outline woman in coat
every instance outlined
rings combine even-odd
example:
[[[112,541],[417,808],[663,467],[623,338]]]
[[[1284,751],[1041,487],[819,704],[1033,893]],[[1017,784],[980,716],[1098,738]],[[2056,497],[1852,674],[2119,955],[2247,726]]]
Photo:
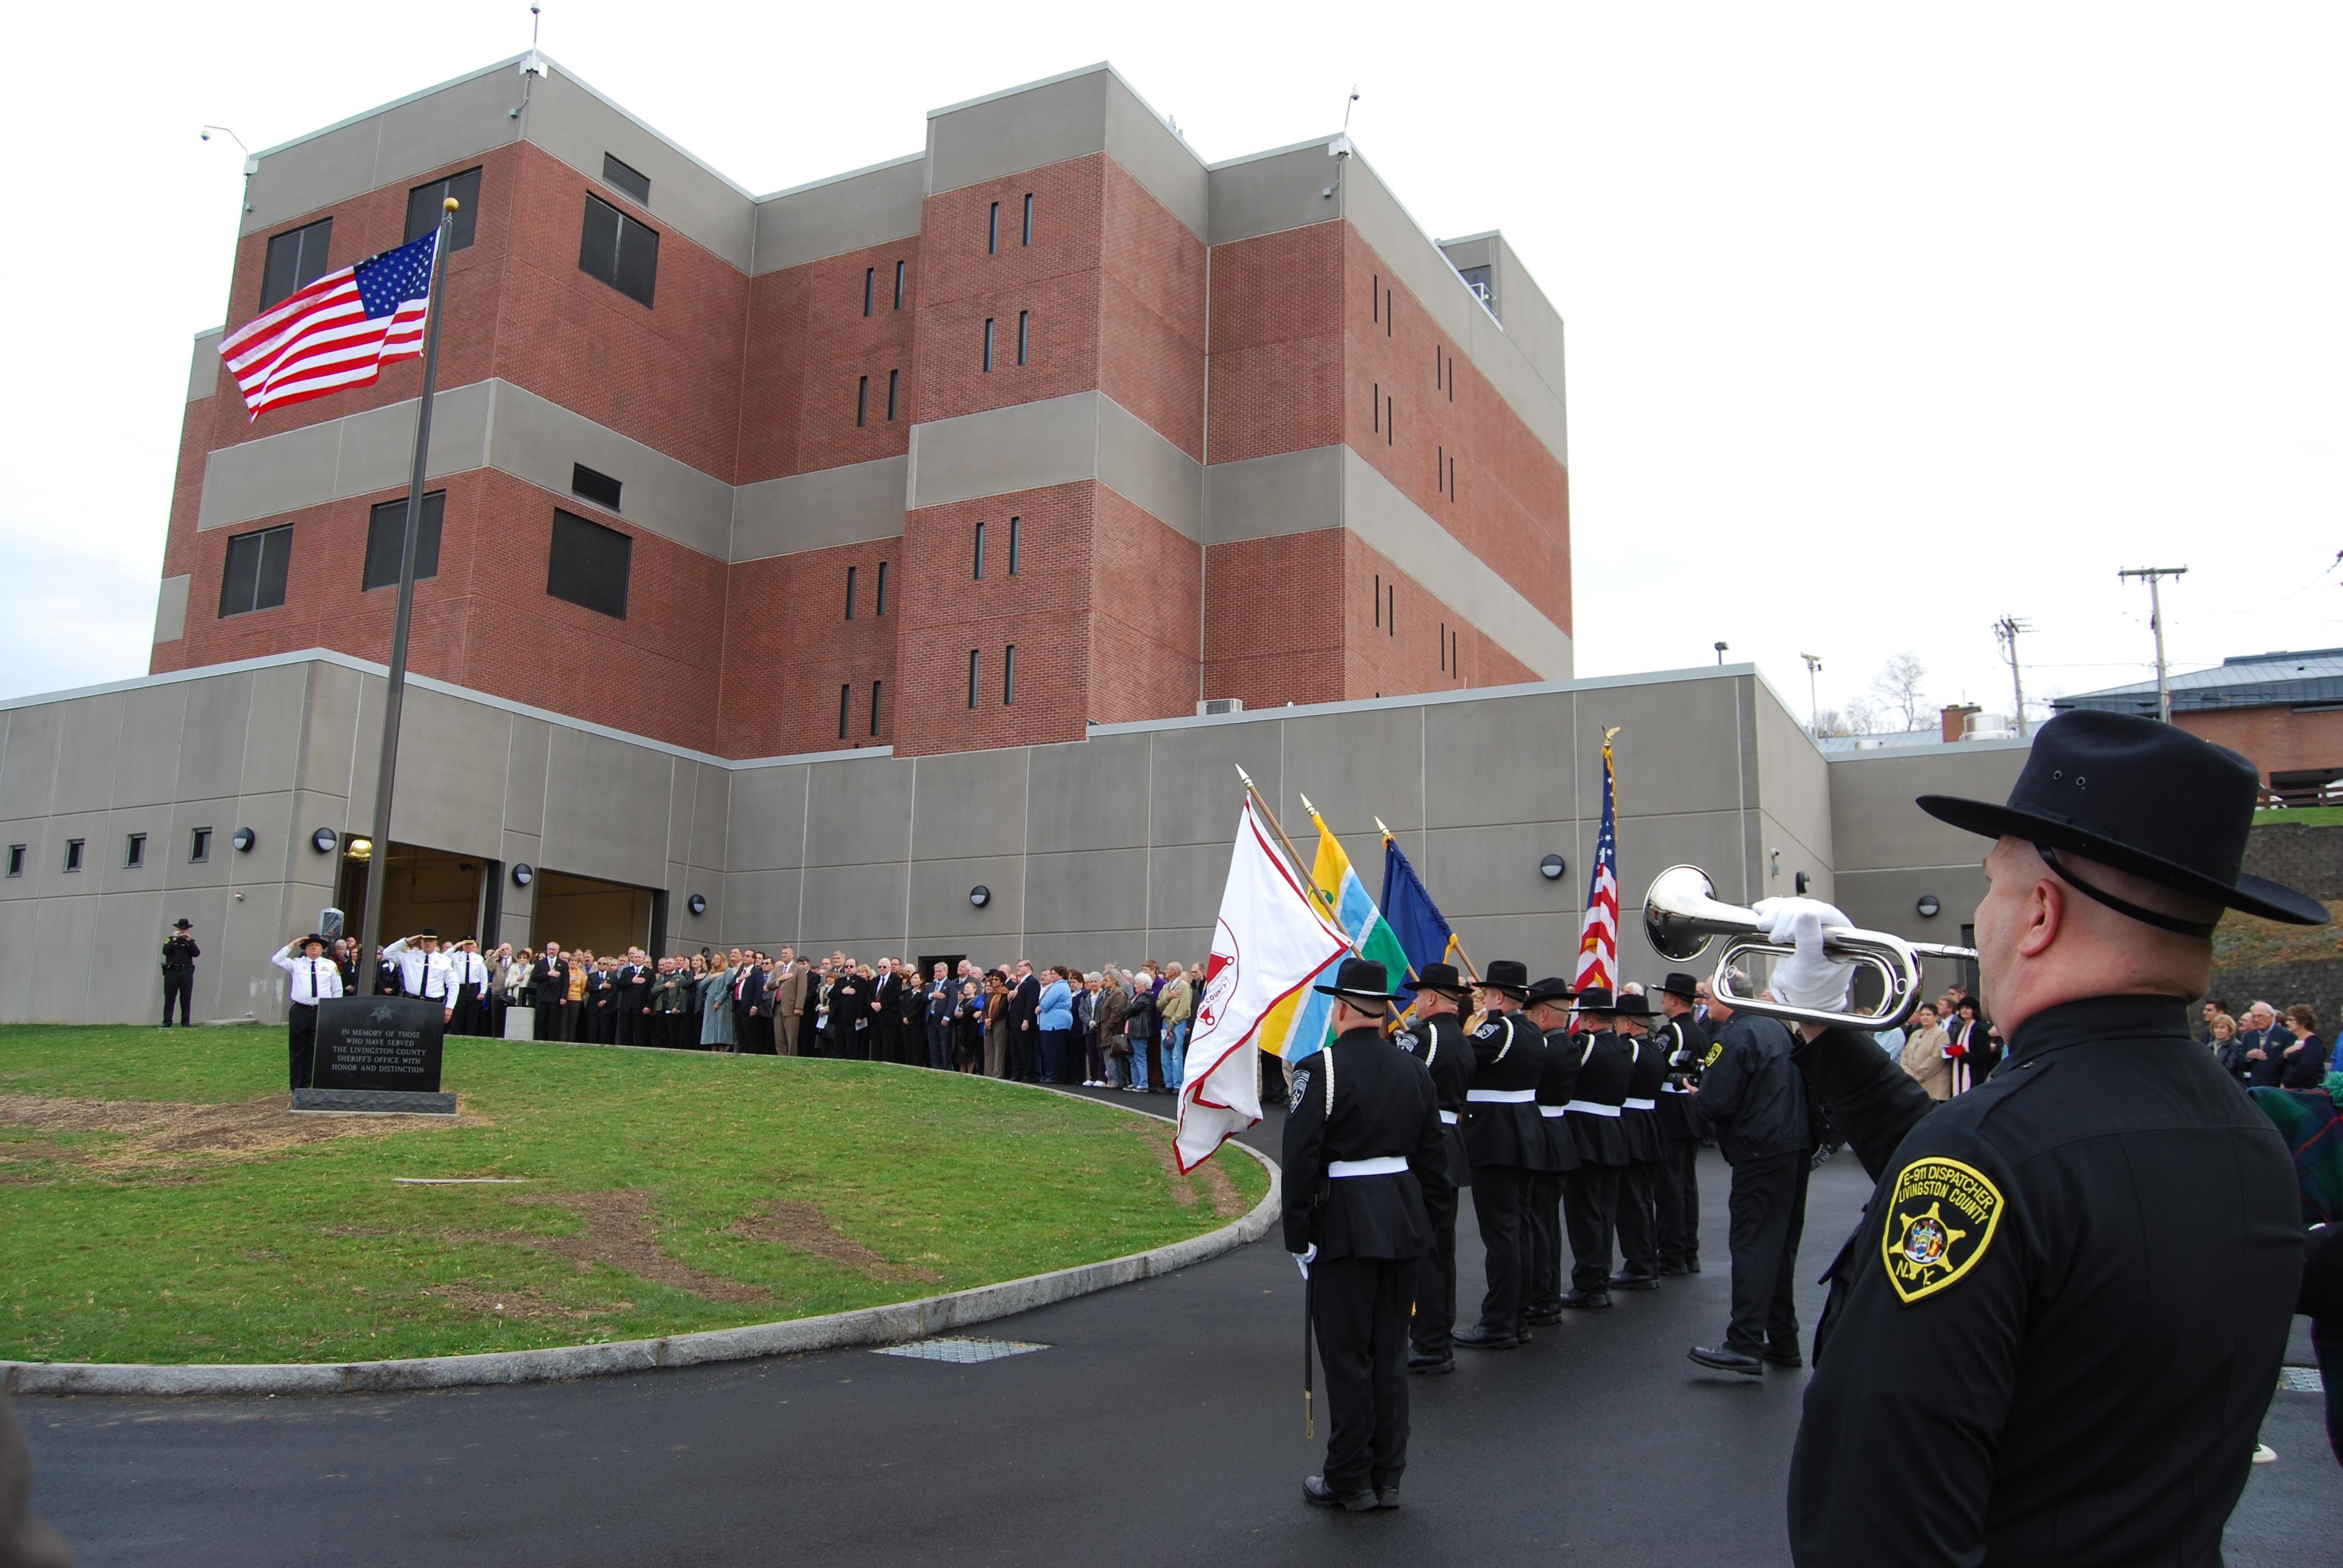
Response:
[[[2305,1003],[2288,1007],[2282,1025],[2294,1036],[2294,1042],[2283,1048],[2280,1086],[2288,1089],[2316,1089],[2324,1083],[2328,1069],[2328,1052],[2316,1034],[2317,1018],[2315,1010]]]
[[[1150,1058],[1156,1033],[1157,1015],[1151,979],[1143,970],[1131,976],[1132,991],[1122,1020],[1129,1050],[1130,1090],[1134,1092],[1151,1092]]]
[[[1040,997],[1037,1021],[1040,1036],[1041,1081],[1052,1083],[1074,1082],[1071,1058],[1073,1019],[1071,990],[1064,967],[1054,966],[1045,970],[1046,981]]]
[[[1130,1086],[1130,1043],[1123,1030],[1123,1021],[1131,999],[1131,991],[1121,970],[1111,965],[1104,971],[1104,981],[1097,1006],[1098,1027],[1109,1087],[1121,1089]]]
[[[950,1020],[953,1067],[962,1073],[973,1073],[981,1070],[984,1050],[985,1000],[976,980],[960,980]]]
[[[732,973],[729,961],[719,959],[724,967],[712,968],[709,975],[699,982],[698,1000],[702,1020],[699,1040],[703,1048],[721,1051],[732,1051],[736,1045],[730,984]]]
[[[1899,1055],[1900,1065],[1935,1101],[1943,1101],[1951,1097],[1952,1064],[1944,1052],[1948,1036],[1937,1021],[1934,1007],[1924,1003],[1913,1015],[1906,1042]]]
[[[997,969],[987,972],[984,978],[984,1027],[983,1070],[986,1076],[998,1079],[1006,1077],[1010,1028],[1008,1014],[1011,1000],[1004,974]]]

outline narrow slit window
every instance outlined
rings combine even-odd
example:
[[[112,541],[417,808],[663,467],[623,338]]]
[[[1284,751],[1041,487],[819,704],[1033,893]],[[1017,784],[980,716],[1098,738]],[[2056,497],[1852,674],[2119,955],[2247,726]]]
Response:
[[[886,419],[891,423],[897,418],[899,371],[890,368],[888,378],[887,407]]]
[[[974,525],[973,553],[973,578],[979,581],[982,578],[985,562],[985,523],[980,519]]]
[[[147,835],[141,833],[134,833],[127,836],[125,864],[126,869],[138,869],[144,867]]]
[[[874,738],[880,733],[882,691],[883,682],[875,678],[871,684],[869,725],[869,734]]]
[[[1453,458],[1448,458],[1447,463],[1447,494],[1453,505],[1456,498],[1455,467]]]
[[[967,706],[971,711],[978,707],[978,701],[980,668],[980,651],[972,648],[969,656],[967,692]]]
[[[886,611],[886,603],[888,575],[888,563],[882,560],[878,564],[874,587],[874,617],[883,617]]]
[[[192,863],[203,863],[208,861],[213,829],[207,826],[192,829],[188,859]]]
[[[996,254],[998,249],[1000,217],[1000,203],[996,201],[990,204],[988,228],[988,254]]]
[[[1021,366],[1028,363],[1030,335],[1030,311],[1020,311],[1018,322],[1017,356],[1016,362]]]
[[[1383,307],[1383,324],[1386,327],[1387,338],[1393,336],[1393,314],[1391,291],[1386,290],[1384,294]]]
[[[906,269],[906,261],[899,258],[894,265],[893,308],[897,310],[903,308],[905,293]]]
[[[1386,588],[1387,602],[1385,622],[1387,636],[1395,637],[1396,612],[1395,583]]]
[[[850,731],[851,683],[841,684],[839,708],[838,729],[838,738],[842,740],[848,739]]]
[[[1439,388],[1443,384],[1443,375],[1444,352],[1441,347],[1435,344],[1434,360],[1435,364],[1435,387]]]
[[[1446,373],[1446,388],[1449,400],[1453,403],[1455,397],[1455,377],[1453,358],[1450,357],[1447,363]]]
[[[25,844],[13,844],[8,847],[5,875],[12,878],[21,877],[24,873],[25,859],[28,846]]]
[[[857,586],[857,568],[850,565],[846,571],[845,598],[845,619],[850,621],[855,618]]]
[[[876,268],[872,266],[866,269],[862,305],[862,315],[867,317],[873,314]]]
[[[1380,384],[1376,383],[1373,385],[1371,399],[1371,417],[1373,432],[1380,433],[1383,427],[1383,396],[1380,390]]]
[[[1379,628],[1382,624],[1383,586],[1381,577],[1377,574],[1374,578],[1373,595],[1374,624]]]
[[[68,872],[79,872],[82,869],[85,842],[83,839],[72,839],[67,840],[64,869]]]
[[[1393,398],[1386,397],[1384,403],[1384,431],[1386,435],[1387,446],[1395,445],[1395,406]]]
[[[1030,192],[1023,196],[1022,213],[1021,245],[1029,246],[1032,244],[1034,216],[1034,196]]]
[[[1444,490],[1446,461],[1443,446],[1435,446],[1435,492]]]
[[[1380,322],[1382,293],[1379,274],[1371,275],[1371,321]]]
[[[1009,520],[1009,546],[1007,571],[1009,575],[1018,575],[1021,564],[1021,518],[1013,515]]]
[[[1445,623],[1442,622],[1440,626],[1439,653],[1440,668],[1443,672],[1447,668],[1447,633]]]
[[[1002,689],[1002,702],[1004,706],[1013,705],[1015,698],[1016,659],[1016,645],[1006,645],[1004,648]]]
[[[859,377],[856,405],[855,423],[858,427],[866,426],[869,387],[869,377],[864,375]]]
[[[992,367],[995,325],[995,318],[986,318],[983,324],[981,358],[981,370],[989,374]]]

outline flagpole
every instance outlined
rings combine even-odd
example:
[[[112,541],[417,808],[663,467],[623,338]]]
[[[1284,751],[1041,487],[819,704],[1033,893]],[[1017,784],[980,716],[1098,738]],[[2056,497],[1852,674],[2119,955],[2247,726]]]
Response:
[[[375,801],[372,846],[361,926],[360,950],[366,994],[377,993],[380,979],[378,954],[382,903],[388,874],[393,790],[401,720],[417,553],[441,328],[446,254],[453,220],[460,204],[452,196],[445,199],[433,251],[424,372],[404,523],[400,573],[385,702],[384,721]]]

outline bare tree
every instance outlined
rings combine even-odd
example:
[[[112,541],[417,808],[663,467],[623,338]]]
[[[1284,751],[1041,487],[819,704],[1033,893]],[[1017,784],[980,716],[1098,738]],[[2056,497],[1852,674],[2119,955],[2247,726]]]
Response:
[[[1814,733],[1819,738],[1864,736],[1879,733],[1883,728],[1882,719],[1878,709],[1865,699],[1858,698],[1849,703],[1845,709],[1821,709],[1815,714]]]
[[[1907,651],[1887,660],[1870,689],[1877,697],[1886,718],[1901,720],[1900,728],[1908,731],[1923,728],[1931,709],[1923,689],[1926,671],[1915,654]]]

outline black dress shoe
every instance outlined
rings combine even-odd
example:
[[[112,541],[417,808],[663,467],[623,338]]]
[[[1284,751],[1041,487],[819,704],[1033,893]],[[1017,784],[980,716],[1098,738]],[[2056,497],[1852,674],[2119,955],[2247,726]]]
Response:
[[[1558,1309],[1533,1311],[1526,1315],[1525,1321],[1528,1324],[1535,1326],[1555,1326],[1564,1321],[1564,1313]]]
[[[1459,1347],[1477,1349],[1513,1348],[1520,1342],[1522,1336],[1492,1330],[1480,1324],[1457,1333],[1453,1336],[1453,1343]]]
[[[1611,1275],[1607,1282],[1612,1289],[1620,1290],[1651,1291],[1658,1289],[1657,1278],[1653,1275],[1631,1273],[1623,1271]]]
[[[1715,1370],[1730,1372],[1751,1377],[1763,1377],[1764,1362],[1758,1358],[1724,1348],[1712,1349],[1694,1346],[1688,1352],[1688,1358],[1696,1363]]]
[[[1681,1263],[1668,1263],[1661,1266],[1658,1271],[1660,1277],[1676,1277],[1687,1275],[1692,1271]]]
[[[1375,1488],[1376,1505],[1380,1510],[1398,1510],[1401,1506],[1400,1488],[1396,1483],[1390,1485]]]
[[[1305,1478],[1302,1489],[1306,1503],[1323,1507],[1339,1507],[1349,1512],[1370,1512],[1379,1507],[1376,1492],[1367,1489],[1338,1493],[1330,1487],[1322,1476],[1312,1475]]]
[[[1607,1293],[1582,1292],[1574,1289],[1560,1296],[1557,1305],[1563,1309],[1574,1311],[1608,1309],[1612,1304]]]
[[[1778,1351],[1770,1347],[1762,1353],[1762,1359],[1769,1365],[1788,1370],[1801,1369],[1804,1364],[1800,1352],[1795,1348],[1785,1351]]]
[[[1437,1356],[1412,1351],[1408,1358],[1408,1372],[1419,1375],[1440,1375],[1451,1373],[1454,1371],[1453,1354]]]

